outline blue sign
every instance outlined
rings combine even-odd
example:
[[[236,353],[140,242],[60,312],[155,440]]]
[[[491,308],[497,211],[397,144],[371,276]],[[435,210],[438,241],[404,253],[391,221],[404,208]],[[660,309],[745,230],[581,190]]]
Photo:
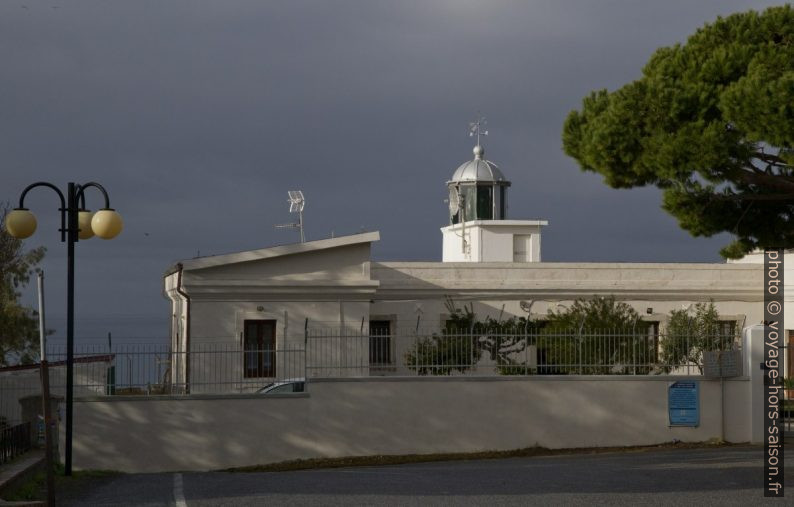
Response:
[[[672,383],[668,387],[668,402],[669,424],[672,426],[693,426],[695,427],[699,425],[699,381],[680,381]]]

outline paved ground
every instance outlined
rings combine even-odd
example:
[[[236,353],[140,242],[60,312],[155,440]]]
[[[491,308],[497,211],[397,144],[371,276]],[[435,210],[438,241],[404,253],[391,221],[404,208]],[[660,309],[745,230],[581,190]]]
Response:
[[[639,452],[446,462],[391,466],[262,473],[226,473],[144,474],[99,478],[62,498],[59,505],[148,505],[207,506],[314,505],[321,506],[376,505],[484,505],[491,507],[506,505],[697,505],[702,506],[763,505],[761,448],[747,446],[696,450],[678,449]],[[794,497],[794,460],[786,474],[790,497]],[[794,504],[781,499],[775,505]]]

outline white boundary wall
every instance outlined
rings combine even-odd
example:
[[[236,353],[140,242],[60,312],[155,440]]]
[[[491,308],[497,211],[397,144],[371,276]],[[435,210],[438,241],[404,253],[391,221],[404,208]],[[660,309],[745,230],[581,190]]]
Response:
[[[720,381],[700,377],[620,376],[566,376],[518,378],[386,378],[321,380],[310,383],[310,394],[284,397],[122,397],[86,399],[75,401],[73,462],[76,469],[109,469],[131,472],[206,470],[270,463],[305,458],[462,452],[518,449],[537,445],[549,448],[646,445],[672,441],[703,441],[722,436]],[[725,381],[725,441],[751,442],[751,382],[745,377]],[[667,387],[671,381],[700,380],[700,427],[668,427]]]

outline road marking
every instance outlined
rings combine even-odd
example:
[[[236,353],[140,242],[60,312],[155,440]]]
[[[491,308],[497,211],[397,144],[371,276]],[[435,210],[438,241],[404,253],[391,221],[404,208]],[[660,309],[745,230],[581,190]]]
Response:
[[[386,475],[405,476],[416,475],[416,473],[407,471],[404,472],[400,471],[390,471],[384,467],[383,469],[371,470],[335,470],[334,473],[358,474],[365,475],[369,474],[381,476]]]
[[[181,473],[175,473],[174,476],[174,499],[176,507],[187,507],[187,505],[184,496],[183,479]]]

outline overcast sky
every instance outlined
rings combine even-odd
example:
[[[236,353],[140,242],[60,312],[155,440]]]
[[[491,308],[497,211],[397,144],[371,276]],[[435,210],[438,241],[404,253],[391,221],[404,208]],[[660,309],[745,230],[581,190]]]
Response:
[[[152,341],[166,337],[169,307],[162,295],[162,272],[179,259],[258,248],[296,241],[297,232],[274,229],[273,224],[289,222],[286,190],[301,189],[306,194],[305,229],[309,240],[370,230],[382,232],[374,260],[441,260],[441,227],[448,224],[445,183],[460,164],[471,157],[472,142],[466,131],[479,110],[489,119],[485,153],[511,180],[509,218],[550,220],[542,241],[545,261],[720,261],[717,251],[729,238],[692,238],[660,209],[660,194],[654,189],[612,190],[561,152],[563,118],[593,89],[615,89],[640,76],[640,70],[656,48],[683,42],[695,29],[723,14],[767,7],[775,2],[714,0],[642,1],[328,1],[96,2],[19,0],[0,3],[0,199],[15,203],[25,185],[40,180],[57,183],[98,181],[108,189],[112,204],[125,218],[125,232],[112,242],[95,239],[77,244],[77,339],[105,336]],[[57,198],[47,189],[31,192],[25,203],[39,217],[39,229],[26,245],[45,245],[48,317],[58,336],[64,336],[66,249],[57,232]],[[99,208],[100,195],[89,193],[88,207]],[[24,300],[34,303],[34,293],[28,290]]]

